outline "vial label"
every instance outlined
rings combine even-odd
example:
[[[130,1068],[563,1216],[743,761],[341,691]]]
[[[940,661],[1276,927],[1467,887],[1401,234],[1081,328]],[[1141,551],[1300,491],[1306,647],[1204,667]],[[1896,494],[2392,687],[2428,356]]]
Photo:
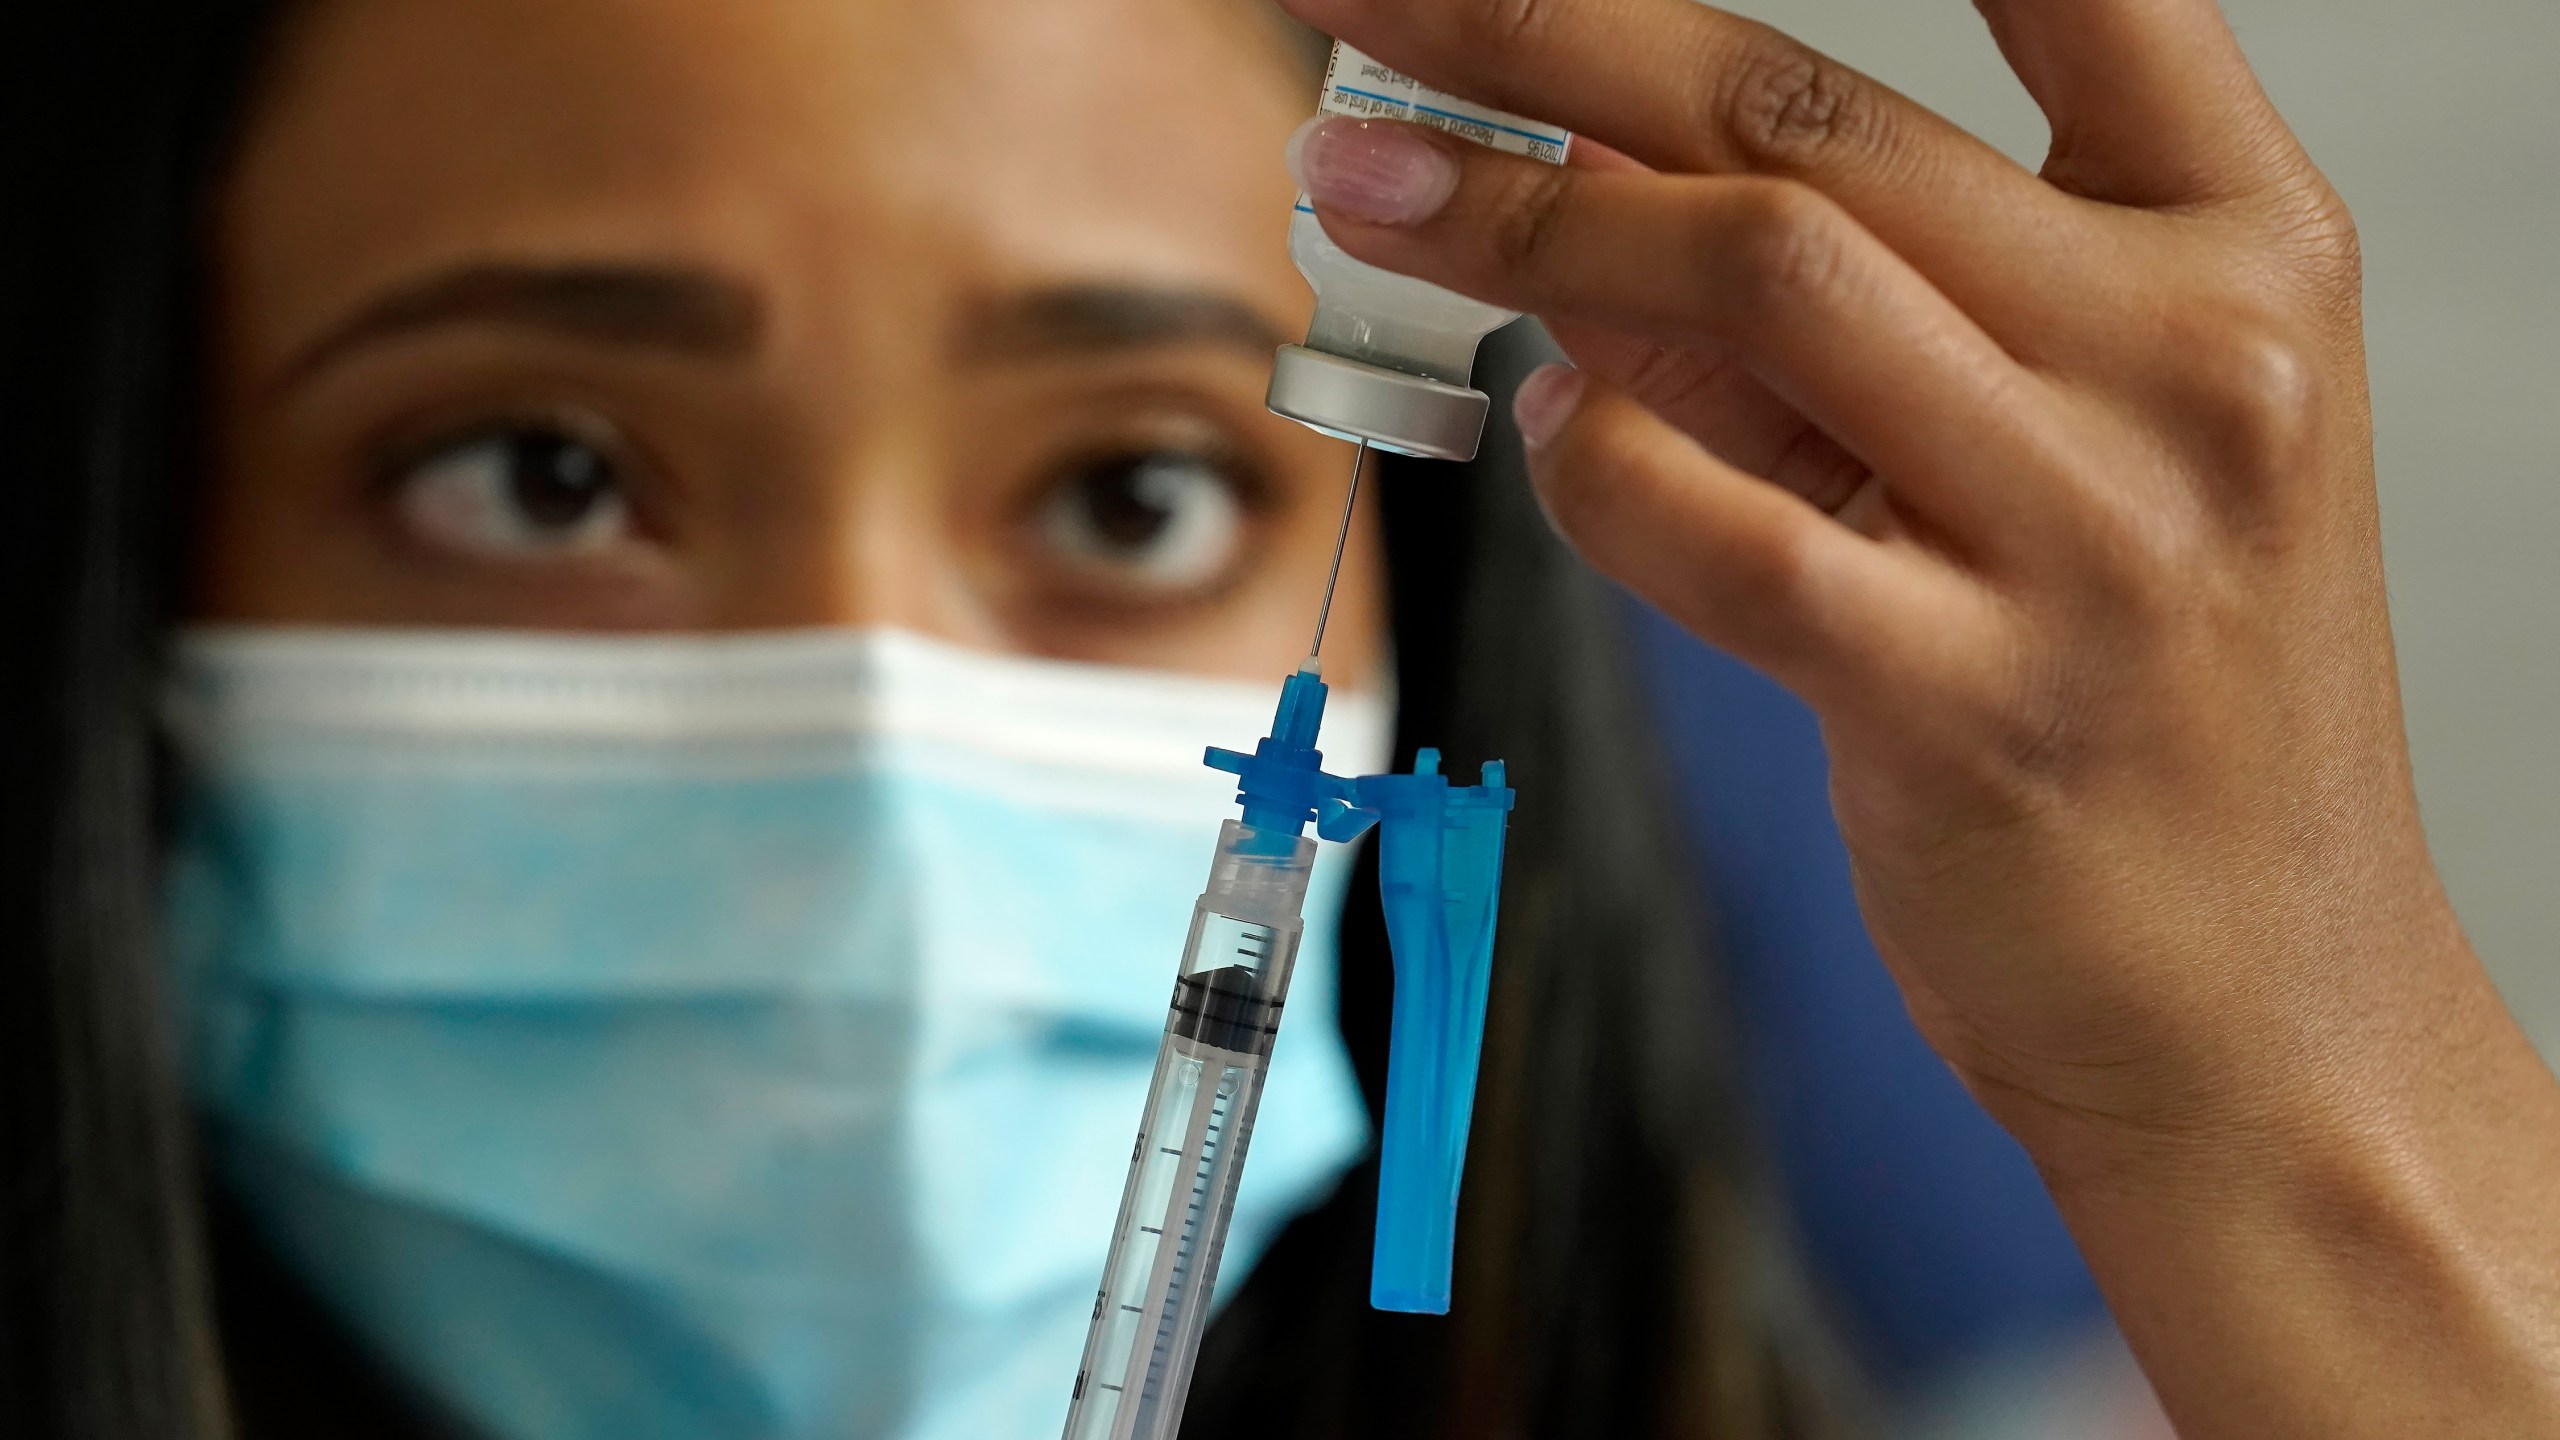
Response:
[[[1495,149],[1555,164],[1563,163],[1572,136],[1566,130],[1462,99],[1428,87],[1339,41],[1333,48],[1319,109],[1327,112],[1366,118],[1385,118],[1432,126]]]

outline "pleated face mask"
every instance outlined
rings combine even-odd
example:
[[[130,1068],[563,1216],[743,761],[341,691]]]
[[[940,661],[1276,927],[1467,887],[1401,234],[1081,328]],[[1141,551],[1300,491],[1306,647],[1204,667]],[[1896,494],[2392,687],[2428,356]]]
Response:
[[[1269,720],[1269,687],[962,652],[893,631],[702,639],[209,629],[182,637],[167,712],[186,778],[169,879],[171,953],[218,1168],[283,1258],[393,1370],[469,1423],[507,1440],[799,1437],[1048,1440],[1061,1426],[1181,945],[1233,782],[1200,764],[1205,744],[1247,745]],[[1228,1291],[1287,1220],[1323,1197],[1366,1143],[1367,1118],[1333,1018],[1336,928],[1349,856],[1329,846],[1311,892],[1297,976],[1226,1253]],[[1356,694],[1335,698],[1324,744],[1351,771],[1383,768],[1387,708]]]

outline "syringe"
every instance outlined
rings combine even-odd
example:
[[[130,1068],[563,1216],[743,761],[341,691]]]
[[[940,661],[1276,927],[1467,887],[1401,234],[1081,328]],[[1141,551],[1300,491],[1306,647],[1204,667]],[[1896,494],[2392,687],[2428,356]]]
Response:
[[[1206,889],[1197,902],[1071,1405],[1065,1440],[1171,1440],[1178,1427],[1302,927],[1302,904],[1318,846],[1303,831],[1322,801],[1345,787],[1322,773],[1315,745],[1326,697],[1318,661],[1367,452],[1365,441],[1356,448],[1341,526],[1308,660],[1285,684],[1273,729],[1252,758],[1219,751],[1243,780],[1244,819],[1223,824]]]
[[[1069,1440],[1171,1440],[1177,1431],[1302,926],[1301,907],[1318,845],[1311,837],[1231,820],[1222,825],[1210,880],[1195,909],[1065,1432]]]
[[[1305,830],[1345,842],[1379,826],[1381,896],[1397,977],[1371,1300],[1381,1308],[1443,1314],[1449,1306],[1453,1229],[1482,1030],[1505,829],[1513,798],[1499,761],[1487,762],[1480,786],[1457,788],[1439,773],[1437,751],[1420,750],[1412,774],[1344,778],[1325,773],[1316,745],[1328,694],[1314,653],[1284,684],[1271,731],[1250,754],[1211,748],[1205,762],[1238,776],[1241,818],[1224,822],[1184,951],[1064,1431],[1065,1440],[1172,1440],[1177,1434],[1302,929],[1302,907],[1318,846]],[[1355,461],[1344,535],[1356,500],[1363,446]]]

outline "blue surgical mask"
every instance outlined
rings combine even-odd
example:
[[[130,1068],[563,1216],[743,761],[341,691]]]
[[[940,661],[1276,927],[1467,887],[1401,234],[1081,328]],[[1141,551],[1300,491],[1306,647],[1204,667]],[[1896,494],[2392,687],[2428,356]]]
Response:
[[[1245,745],[1268,721],[1269,687],[965,653],[892,631],[719,639],[213,630],[183,636],[167,710],[188,778],[170,875],[173,957],[218,1165],[283,1257],[395,1371],[468,1421],[505,1440],[726,1440],[735,1437],[1051,1440],[1062,1423],[1181,944],[1233,782],[1202,767],[1204,744]],[[1307,906],[1308,929],[1226,1253],[1229,1292],[1283,1223],[1324,1196],[1367,1142],[1367,1118],[1333,1018],[1335,931],[1348,857],[1329,846]],[[1324,739],[1348,771],[1381,768],[1386,706],[1353,694],[1336,698]]]

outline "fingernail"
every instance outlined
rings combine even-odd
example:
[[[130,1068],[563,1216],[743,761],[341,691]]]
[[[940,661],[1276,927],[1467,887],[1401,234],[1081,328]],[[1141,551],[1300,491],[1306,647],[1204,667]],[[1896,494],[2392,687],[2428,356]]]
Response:
[[[1535,371],[1518,386],[1513,402],[1514,420],[1526,444],[1533,449],[1544,447],[1560,430],[1576,411],[1586,389],[1586,377],[1571,365],[1549,364]]]
[[[1444,205],[1456,187],[1458,175],[1454,160],[1409,125],[1321,115],[1302,126],[1292,137],[1286,153],[1291,176],[1318,207],[1370,222],[1405,226],[1427,219]]]

